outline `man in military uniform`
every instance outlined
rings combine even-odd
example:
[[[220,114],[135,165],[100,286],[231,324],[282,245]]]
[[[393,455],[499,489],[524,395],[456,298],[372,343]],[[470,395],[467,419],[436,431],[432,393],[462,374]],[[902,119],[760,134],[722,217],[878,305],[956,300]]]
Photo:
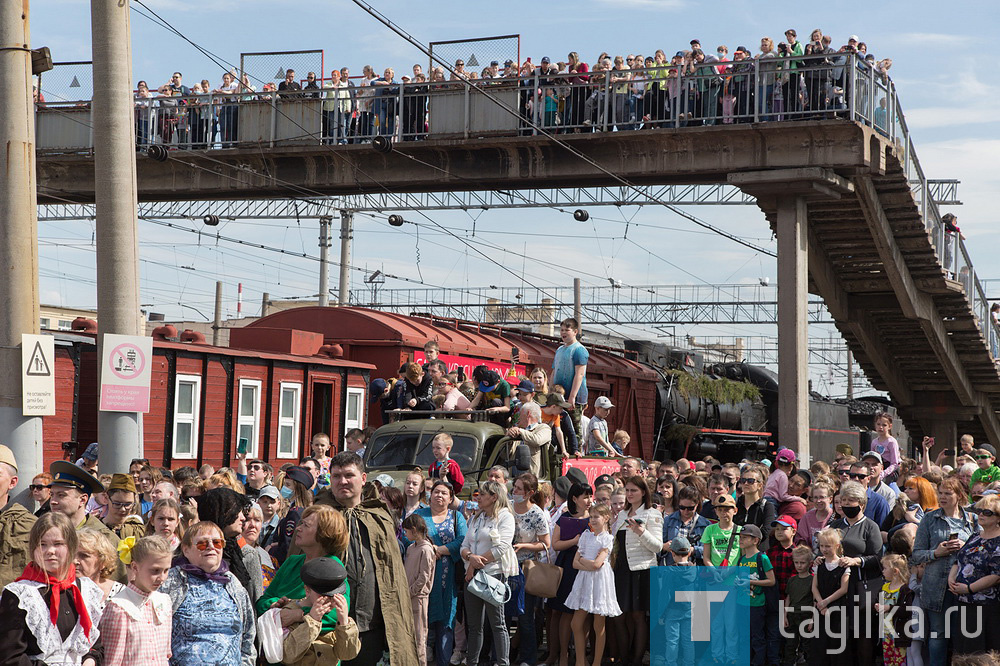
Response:
[[[114,474],[107,491],[109,504],[107,516],[103,519],[104,525],[122,540],[131,536],[138,539],[145,535],[145,526],[142,520],[136,513],[136,505],[137,491],[134,481],[129,474]]]
[[[36,520],[35,516],[22,506],[11,499],[10,491],[17,486],[18,480],[17,463],[12,451],[6,446],[0,444],[0,560],[0,587],[6,586],[20,576],[30,559],[29,546],[29,534]]]
[[[53,463],[49,469],[52,476],[50,504],[51,511],[62,513],[68,517],[77,530],[89,527],[105,532],[116,551],[120,540],[118,536],[93,514],[88,514],[86,508],[91,495],[105,491],[103,485],[93,476],[85,470],[68,461],[61,460]],[[115,578],[121,582],[126,581],[124,565],[119,561]]]

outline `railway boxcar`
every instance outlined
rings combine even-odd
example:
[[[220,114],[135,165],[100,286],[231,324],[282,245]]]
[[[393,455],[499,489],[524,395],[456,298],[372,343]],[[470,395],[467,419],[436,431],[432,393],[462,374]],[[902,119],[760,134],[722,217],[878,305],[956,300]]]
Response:
[[[206,345],[203,335],[187,331],[179,335],[172,325],[154,330],[150,410],[142,419],[144,455],[155,465],[169,467],[231,464],[239,439],[246,438],[248,455],[279,465],[296,461],[308,453],[308,444],[314,432],[327,432],[337,444],[349,428],[364,426],[368,402],[366,398],[372,365],[341,359],[339,350],[323,346],[322,335],[301,331],[232,330],[231,347]],[[43,421],[45,466],[57,459],[79,455],[88,442],[98,441],[97,422],[99,389],[95,337],[86,324],[81,324],[78,334],[56,333],[57,414]]]

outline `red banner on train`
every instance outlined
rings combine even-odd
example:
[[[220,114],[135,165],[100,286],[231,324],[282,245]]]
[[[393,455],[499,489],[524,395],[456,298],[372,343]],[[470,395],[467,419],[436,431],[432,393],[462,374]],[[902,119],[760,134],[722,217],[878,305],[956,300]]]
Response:
[[[449,373],[453,372],[462,367],[467,378],[471,379],[473,370],[479,365],[485,365],[507,379],[511,378],[510,372],[512,367],[509,363],[505,363],[447,354],[439,354],[438,359],[446,363]],[[421,365],[425,364],[427,360],[424,352],[420,350],[414,353],[414,362]],[[519,364],[513,366],[515,372],[514,376],[526,375],[526,366]]]

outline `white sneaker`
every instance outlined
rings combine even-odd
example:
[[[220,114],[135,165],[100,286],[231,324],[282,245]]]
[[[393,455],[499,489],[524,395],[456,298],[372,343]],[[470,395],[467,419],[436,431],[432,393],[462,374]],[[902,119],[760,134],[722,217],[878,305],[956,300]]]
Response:
[[[458,666],[464,662],[465,656],[465,652],[460,651],[456,649],[451,656],[449,663],[453,666]]]

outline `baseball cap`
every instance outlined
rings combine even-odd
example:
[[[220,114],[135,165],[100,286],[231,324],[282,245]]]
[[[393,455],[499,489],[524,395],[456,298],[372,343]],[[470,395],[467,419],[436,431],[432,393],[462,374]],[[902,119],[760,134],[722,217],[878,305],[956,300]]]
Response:
[[[269,498],[273,500],[280,500],[280,495],[279,490],[273,485],[264,486],[259,492],[258,498],[265,497]]]
[[[850,35],[848,39],[848,41],[853,41],[857,42],[860,41],[858,36],[856,35]]]
[[[499,62],[496,60],[492,60],[494,61],[491,61],[490,65],[495,67],[498,66],[499,66]]]
[[[791,516],[787,515],[783,515],[771,522],[771,527],[781,526],[790,527],[797,530],[797,522],[795,518]]]
[[[536,392],[536,387],[530,380],[524,379],[519,382],[517,386],[517,391],[528,393],[532,393]]]
[[[550,393],[546,396],[545,407],[556,406],[565,409],[572,409],[573,406],[568,402],[567,402],[563,396],[557,393]]]
[[[754,537],[761,540],[763,536],[761,531],[756,525],[750,524],[742,527],[739,533],[740,536],[745,536],[743,535]]]
[[[371,381],[369,388],[370,396],[373,401],[379,399],[386,388],[387,388],[388,384],[386,380],[381,378],[378,378]]]
[[[97,442],[93,442],[88,445],[82,456],[85,460],[93,461],[97,460],[99,456],[99,445]]]
[[[737,52],[743,52],[747,54],[751,54],[748,48],[744,46],[738,46],[734,53]]]
[[[393,487],[394,483],[393,479],[390,475],[386,473],[381,473],[374,479],[381,484],[383,488],[389,487]]]
[[[504,65],[509,67],[510,66],[514,65],[514,61],[511,59],[507,59],[504,64]],[[547,58],[543,58],[542,62],[547,62]]]
[[[286,478],[289,478],[299,483],[307,488],[311,488],[316,482],[311,473],[307,468],[300,466],[292,466],[285,472]]]
[[[788,448],[784,448],[778,452],[776,456],[776,460],[786,463],[793,463],[796,461],[796,457],[795,452]]]
[[[544,56],[541,60],[540,62],[543,63],[548,64],[551,62],[549,57],[548,56]]]
[[[676,52],[674,57],[683,57],[686,55],[685,51],[680,51]]]
[[[670,543],[669,547],[672,552],[680,554],[686,554],[692,551],[692,547],[688,539],[684,537],[675,537]]]
[[[728,506],[731,507],[736,507],[736,501],[729,493],[724,493],[715,499],[713,506],[718,507]]]
[[[995,447],[988,443],[982,443],[977,447],[985,450],[993,456],[996,457],[996,451]]]
[[[595,407],[609,409],[615,407],[611,401],[608,397],[604,396],[600,396],[595,402]]]
[[[4,445],[0,444],[0,463],[4,463],[9,465],[17,471],[17,463],[14,455],[11,449]]]
[[[872,458],[876,459],[879,463],[883,463],[883,458],[878,452],[874,451],[868,451],[863,454],[861,458],[863,460],[867,458]]]

